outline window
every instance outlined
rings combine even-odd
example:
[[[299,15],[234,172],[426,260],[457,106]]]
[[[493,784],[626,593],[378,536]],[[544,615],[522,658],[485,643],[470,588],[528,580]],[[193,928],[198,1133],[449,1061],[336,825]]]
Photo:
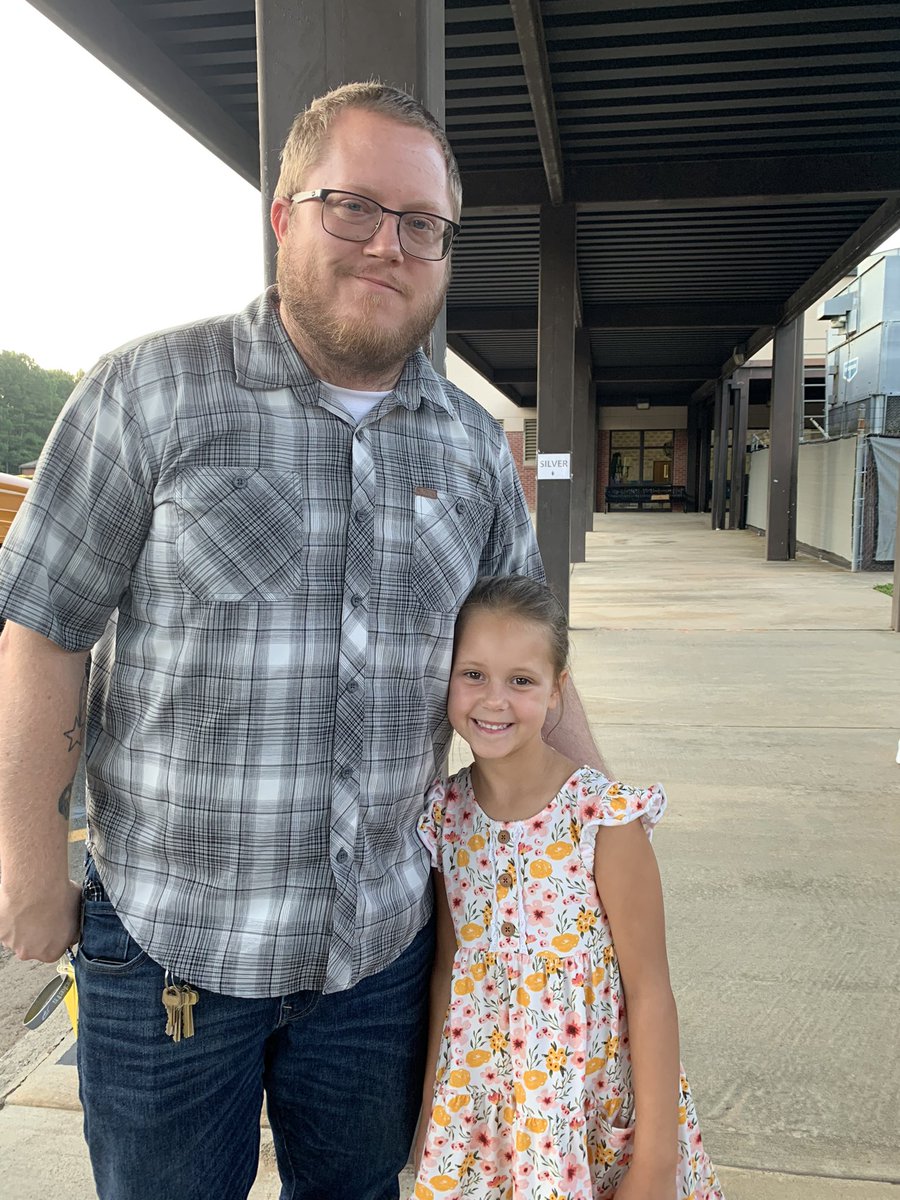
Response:
[[[536,465],[537,453],[537,418],[524,418],[524,437],[523,460],[525,465]]]
[[[801,441],[817,440],[826,436],[825,399],[826,395],[825,380],[823,376],[817,376],[807,375],[804,380],[803,423],[801,434]]]
[[[674,432],[670,430],[613,430],[610,435],[609,484],[622,488],[654,484],[666,489],[673,483],[672,473]],[[628,499],[623,497],[610,506],[619,509],[658,509],[668,506],[670,500],[659,501]]]

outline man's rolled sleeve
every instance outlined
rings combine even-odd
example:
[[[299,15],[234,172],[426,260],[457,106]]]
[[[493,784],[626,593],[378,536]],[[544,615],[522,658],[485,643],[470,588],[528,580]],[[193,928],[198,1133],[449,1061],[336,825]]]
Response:
[[[97,640],[128,587],[131,571],[146,539],[152,512],[152,472],[138,415],[119,372],[117,359],[106,359],[79,383],[57,420],[39,460],[35,478],[0,552],[0,615],[33,630],[72,652],[89,649]]]

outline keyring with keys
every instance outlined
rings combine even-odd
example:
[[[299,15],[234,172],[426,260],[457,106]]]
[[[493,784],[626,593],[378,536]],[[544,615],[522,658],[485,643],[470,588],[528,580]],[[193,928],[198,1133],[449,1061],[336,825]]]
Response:
[[[60,978],[50,981],[41,991],[28,1009],[23,1019],[23,1024],[30,1029],[35,1029],[42,1025],[63,1000],[73,985],[74,981],[71,969],[75,961],[75,957],[71,949],[67,949],[64,955],[59,961],[57,968]]]

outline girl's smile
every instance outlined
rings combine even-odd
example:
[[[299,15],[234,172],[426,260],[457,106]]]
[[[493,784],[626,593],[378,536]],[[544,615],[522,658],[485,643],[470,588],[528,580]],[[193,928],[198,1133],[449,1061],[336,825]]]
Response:
[[[541,732],[548,711],[558,706],[560,681],[556,678],[547,632],[537,623],[503,613],[481,609],[467,615],[457,641],[448,695],[448,713],[453,727],[471,746],[478,758],[500,758],[541,745]]]

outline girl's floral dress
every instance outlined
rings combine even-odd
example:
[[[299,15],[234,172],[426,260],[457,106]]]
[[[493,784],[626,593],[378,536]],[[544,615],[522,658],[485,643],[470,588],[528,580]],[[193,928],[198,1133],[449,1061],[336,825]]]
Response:
[[[632,1151],[634,1110],[628,1028],[615,948],[592,874],[597,827],[641,819],[649,836],[667,804],[660,786],[639,790],[612,781],[588,766],[575,772],[544,810],[526,821],[503,823],[488,818],[474,798],[468,768],[431,788],[418,830],[444,880],[457,935],[450,1003],[437,1068],[432,1116],[414,1195],[418,1199],[476,1197],[486,1200],[610,1200],[626,1172]],[[679,1104],[679,1163],[673,1181],[672,1200],[724,1200],[704,1147],[687,1081],[681,1076]]]

